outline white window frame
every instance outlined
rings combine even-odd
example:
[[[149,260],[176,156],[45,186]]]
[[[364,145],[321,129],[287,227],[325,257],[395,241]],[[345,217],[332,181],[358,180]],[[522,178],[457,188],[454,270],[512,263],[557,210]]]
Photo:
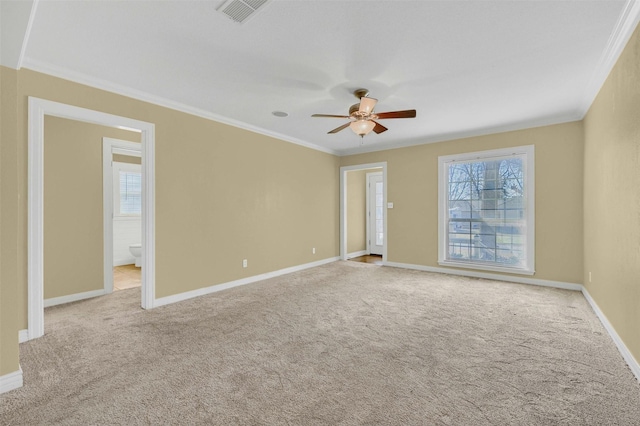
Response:
[[[534,145],[524,146],[451,155],[438,157],[438,263],[442,266],[492,271],[515,274],[530,275],[535,275],[535,184],[534,161]],[[523,161],[525,181],[524,190],[527,228],[526,235],[526,262],[524,266],[504,266],[490,265],[483,262],[464,261],[447,259],[448,247],[448,188],[449,184],[448,165],[455,162],[483,161],[513,156],[524,156]]]
[[[113,212],[114,218],[123,219],[127,218],[136,219],[141,219],[141,214],[120,214],[120,181],[119,176],[121,171],[128,172],[142,173],[142,168],[140,164],[125,163],[113,161],[113,204],[114,208]]]

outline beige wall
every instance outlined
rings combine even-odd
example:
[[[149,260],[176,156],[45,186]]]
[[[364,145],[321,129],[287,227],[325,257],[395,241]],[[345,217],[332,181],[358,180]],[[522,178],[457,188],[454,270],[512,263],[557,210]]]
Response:
[[[0,376],[16,371],[18,367],[19,357],[17,339],[23,316],[23,308],[15,301],[20,300],[21,288],[18,281],[18,268],[19,256],[17,252],[18,234],[17,230],[18,210],[18,167],[17,160],[18,156],[17,141],[18,134],[17,119],[18,112],[16,100],[17,88],[17,72],[13,70],[0,66],[0,110],[2,118],[0,129],[0,236]]]
[[[44,168],[44,299],[102,289],[104,285],[103,264],[103,202],[102,137],[108,137],[136,142],[140,142],[140,134],[128,131],[54,117],[45,117]]]
[[[394,209],[387,211],[387,251],[389,261],[417,265],[438,267],[438,216],[437,212],[438,192],[437,170],[438,156],[525,145],[535,145],[536,199],[536,278],[571,283],[582,283],[583,266],[582,259],[582,177],[583,129],[581,121],[564,124],[417,146],[342,157],[341,166],[387,161],[387,200],[394,203]]]
[[[2,315],[11,319],[2,323],[1,372],[12,372],[18,369],[17,332],[26,327],[27,305],[27,99],[32,96],[155,123],[156,151],[156,296],[161,297],[337,256],[339,252],[339,159],[334,156],[209,120],[23,69],[17,72],[7,69],[8,78],[2,72],[2,82],[9,82],[8,103],[14,103],[17,114],[2,110],[4,133],[6,119],[16,124],[14,137],[2,140],[2,293]],[[249,267],[242,269],[242,259],[248,259]],[[12,262],[16,265],[13,271],[4,267]],[[16,282],[16,288],[4,284]]]
[[[112,158],[114,162],[126,163],[131,164],[141,164],[141,157],[133,156],[118,154],[113,154]]]
[[[585,118],[584,234],[585,286],[631,352],[636,360],[640,360],[640,101],[640,30],[637,28]],[[589,283],[589,271],[593,279]]]
[[[347,172],[347,253],[352,253],[367,250],[366,241],[366,174],[369,173],[382,171],[381,167],[375,169],[357,170]]]

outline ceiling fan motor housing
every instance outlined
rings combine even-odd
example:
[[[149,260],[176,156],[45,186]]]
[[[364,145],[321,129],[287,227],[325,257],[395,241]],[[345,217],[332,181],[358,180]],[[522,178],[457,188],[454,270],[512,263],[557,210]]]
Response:
[[[356,98],[360,99],[363,97],[369,96],[368,95],[370,90],[362,88],[354,91],[354,96],[355,94]]]

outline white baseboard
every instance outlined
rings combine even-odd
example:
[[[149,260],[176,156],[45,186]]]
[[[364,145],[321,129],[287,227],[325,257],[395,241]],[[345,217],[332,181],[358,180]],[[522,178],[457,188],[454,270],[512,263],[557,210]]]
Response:
[[[347,254],[347,259],[349,259],[366,255],[368,254],[367,250],[363,250],[359,251],[350,253]]]
[[[635,376],[638,381],[640,381],[640,365],[629,350],[599,307],[589,293],[587,289],[583,287],[582,292],[588,302],[617,347],[619,351]]]
[[[105,295],[106,293],[104,289],[96,290],[64,296],[47,299],[44,300],[44,308],[77,301]]]
[[[126,265],[135,264],[135,257],[131,256],[133,257],[123,259],[113,260],[113,266],[121,266]]]
[[[383,265],[387,266],[431,272],[488,279],[502,281],[542,286],[577,291],[582,291],[583,286],[580,284],[546,280],[508,275],[504,275],[492,273],[444,268],[393,262],[384,262]]]
[[[19,339],[19,343],[22,343],[27,341],[31,339],[29,339],[29,334],[28,329],[22,329],[24,330],[20,330],[18,335]]]
[[[160,298],[154,300],[154,307],[157,307],[174,303],[223,290],[263,280],[272,278],[291,273],[319,266],[340,260],[339,256],[318,261],[300,265],[241,279],[208,287],[173,295]]]
[[[588,302],[613,341],[637,380],[640,381],[640,365],[631,353],[599,307],[583,285],[579,284],[520,277],[495,274],[481,272],[461,270],[453,270],[445,268],[390,262],[385,262],[383,266],[388,266],[423,271],[481,278],[525,284],[543,286],[576,291],[580,291]]]
[[[21,367],[19,367],[19,370],[2,376],[0,376],[0,394],[19,388],[23,386],[23,375]]]

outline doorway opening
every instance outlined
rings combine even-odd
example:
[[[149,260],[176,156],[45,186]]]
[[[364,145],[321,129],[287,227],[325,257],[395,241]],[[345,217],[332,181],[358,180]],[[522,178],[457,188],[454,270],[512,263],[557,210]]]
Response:
[[[341,167],[340,172],[340,255],[342,260],[355,259],[369,263],[383,264],[386,260],[387,254],[387,229],[386,200],[387,196],[386,173],[386,162]]]
[[[143,193],[142,200],[142,242],[141,265],[143,266],[141,278],[141,305],[145,310],[154,307],[155,299],[155,166],[154,162],[155,140],[155,128],[154,124],[133,119],[109,114],[37,98],[29,97],[28,124],[29,128],[28,137],[28,239],[27,247],[28,255],[28,327],[25,340],[35,339],[44,335],[44,166],[44,152],[45,116],[51,116],[127,130],[140,133],[141,168]]]
[[[104,244],[104,271],[105,293],[141,287],[142,269],[141,259],[142,223],[142,179],[141,148],[139,143],[104,137],[102,141],[103,161],[103,214]]]
[[[377,255],[373,254],[375,255],[365,255],[347,259],[351,261],[370,264],[379,265],[383,265],[382,257],[381,255]]]

